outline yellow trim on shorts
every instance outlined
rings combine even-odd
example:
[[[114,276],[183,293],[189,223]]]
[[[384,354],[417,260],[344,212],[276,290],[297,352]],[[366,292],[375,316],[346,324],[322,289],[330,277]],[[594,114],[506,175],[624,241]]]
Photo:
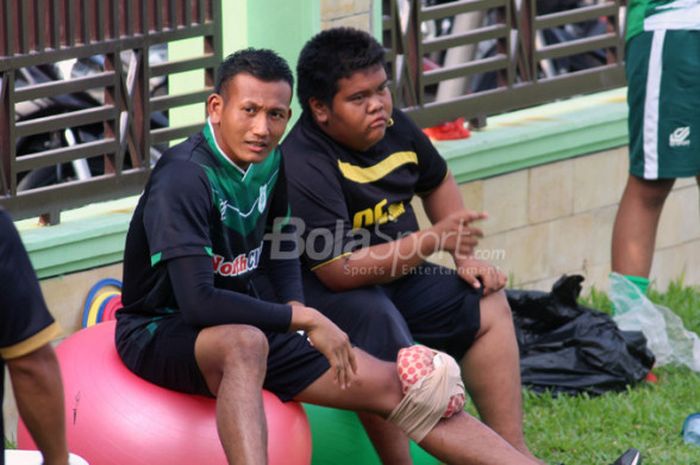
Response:
[[[352,252],[347,252],[332,258],[326,261],[316,265],[311,268],[311,271],[315,271],[317,269],[347,256],[351,255]]]
[[[6,360],[17,358],[28,354],[38,349],[48,343],[61,334],[61,328],[57,322],[53,322],[53,323],[26,339],[18,343],[11,346],[0,348],[0,357]]]

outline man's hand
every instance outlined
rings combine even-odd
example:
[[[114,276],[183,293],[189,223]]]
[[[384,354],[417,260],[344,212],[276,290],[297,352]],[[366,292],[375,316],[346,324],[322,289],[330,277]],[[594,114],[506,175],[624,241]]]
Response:
[[[315,309],[301,305],[292,305],[292,329],[300,329],[304,330],[311,344],[329,360],[334,376],[334,380],[342,390],[350,386],[357,371],[356,359],[348,336],[330,320]]]
[[[480,288],[483,282],[483,295],[485,296],[503,289],[507,283],[507,276],[496,267],[484,261],[471,257],[465,258],[455,258],[455,262],[459,276],[475,288]]]
[[[437,234],[439,238],[439,249],[452,253],[455,257],[467,257],[472,255],[479,238],[483,237],[483,233],[481,229],[470,226],[470,223],[487,218],[487,214],[483,212],[477,212],[470,210],[460,210],[449,215],[432,226],[433,232]]]

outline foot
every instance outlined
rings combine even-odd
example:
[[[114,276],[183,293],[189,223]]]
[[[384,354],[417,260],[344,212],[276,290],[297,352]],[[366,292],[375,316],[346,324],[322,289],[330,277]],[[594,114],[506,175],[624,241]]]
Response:
[[[636,449],[630,448],[615,461],[612,465],[642,465],[642,460],[641,453]]]

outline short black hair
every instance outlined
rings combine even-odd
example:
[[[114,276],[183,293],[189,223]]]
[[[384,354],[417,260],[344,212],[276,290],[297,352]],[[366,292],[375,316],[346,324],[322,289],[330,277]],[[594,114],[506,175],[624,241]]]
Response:
[[[295,88],[293,75],[286,61],[275,52],[268,49],[262,49],[248,48],[240,50],[229,55],[219,66],[217,72],[217,78],[214,91],[221,95],[224,90],[227,83],[238,74],[243,73],[247,73],[258,79],[266,82],[283,81],[288,83],[291,89]]]
[[[344,27],[339,27],[326,30],[319,33],[308,41],[304,46],[300,54],[297,66],[297,95],[303,110],[309,111],[309,99],[313,97],[325,103],[330,106],[334,97],[338,90],[337,84],[340,79],[349,77],[355,72],[373,67],[377,65],[385,66],[385,51],[382,45],[367,32],[356,29]]]

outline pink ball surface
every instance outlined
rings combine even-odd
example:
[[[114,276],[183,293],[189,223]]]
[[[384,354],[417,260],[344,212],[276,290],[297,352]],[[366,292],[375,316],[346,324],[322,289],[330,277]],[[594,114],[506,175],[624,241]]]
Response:
[[[66,339],[56,348],[63,379],[69,450],[83,457],[92,465],[189,465],[194,464],[223,465],[227,463],[217,434],[214,399],[167,390],[145,381],[128,370],[117,354],[114,342],[115,321],[109,321],[80,330]],[[311,437],[307,418],[301,406],[294,402],[283,403],[273,394],[263,390],[263,397],[268,429],[268,456],[270,465],[308,465],[311,460]],[[20,449],[36,449],[24,425],[20,422],[18,430],[18,444]]]

